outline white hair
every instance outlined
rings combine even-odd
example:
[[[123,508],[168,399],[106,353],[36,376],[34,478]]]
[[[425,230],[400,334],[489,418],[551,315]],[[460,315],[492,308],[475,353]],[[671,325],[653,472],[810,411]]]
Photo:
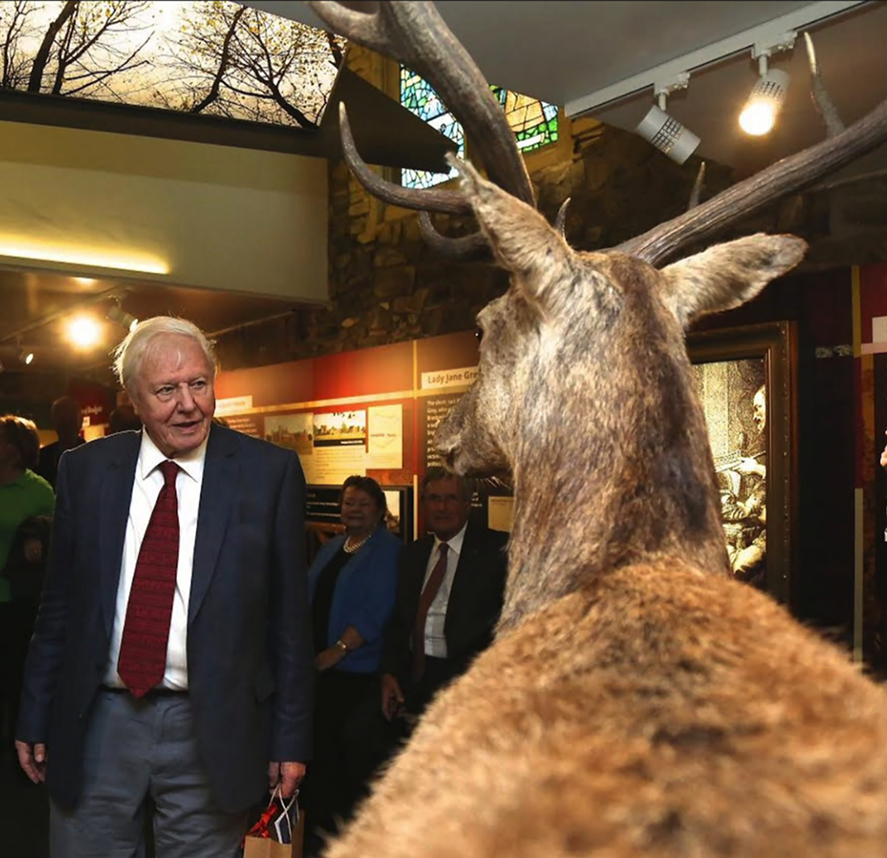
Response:
[[[217,369],[217,364],[212,343],[197,326],[187,320],[169,316],[157,316],[139,322],[116,348],[113,353],[114,358],[113,369],[123,388],[130,389],[132,381],[138,374],[144,358],[151,350],[151,345],[157,337],[164,335],[188,336],[198,343],[205,355],[214,377]]]

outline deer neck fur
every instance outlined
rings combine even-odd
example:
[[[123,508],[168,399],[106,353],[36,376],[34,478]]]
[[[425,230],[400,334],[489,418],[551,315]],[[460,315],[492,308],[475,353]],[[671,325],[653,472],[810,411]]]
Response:
[[[541,337],[558,342],[555,352],[536,357],[537,371],[529,370],[519,384],[520,430],[508,452],[515,485],[514,524],[509,548],[510,572],[501,627],[506,628],[558,597],[590,584],[614,568],[668,558],[713,574],[727,575],[728,565],[718,492],[703,413],[698,401],[679,323],[654,299],[648,274],[625,258],[594,255],[594,270],[620,282],[618,313],[599,312],[593,331],[564,330],[555,320],[543,320]]]

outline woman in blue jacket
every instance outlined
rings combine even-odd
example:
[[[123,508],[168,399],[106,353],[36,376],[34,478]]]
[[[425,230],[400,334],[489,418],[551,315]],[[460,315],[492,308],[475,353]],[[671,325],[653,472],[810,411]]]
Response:
[[[397,563],[402,543],[386,529],[387,503],[378,482],[366,476],[351,476],[344,482],[341,495],[341,518],[346,531],[322,545],[309,572],[317,681],[315,711],[315,749],[302,790],[307,825],[315,835],[335,831],[336,819],[347,817],[361,785],[352,781],[348,759],[344,759],[343,729],[352,712],[370,695],[378,696],[380,662],[383,632],[394,607],[397,582]],[[309,838],[308,852],[316,838]]]

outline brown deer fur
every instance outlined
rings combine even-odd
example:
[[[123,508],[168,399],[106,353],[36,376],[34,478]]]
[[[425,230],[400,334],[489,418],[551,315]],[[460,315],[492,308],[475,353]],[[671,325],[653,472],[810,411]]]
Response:
[[[496,258],[513,275],[510,290],[478,316],[483,335],[477,383],[438,429],[438,445],[455,471],[467,473],[509,468],[515,479],[515,504],[506,605],[494,645],[433,702],[409,743],[378,782],[353,823],[328,849],[328,858],[527,858],[661,856],[871,856],[887,854],[887,696],[837,649],[800,625],[770,597],[729,578],[711,455],[683,341],[685,326],[701,314],[739,305],[801,260],[806,244],[792,236],[754,236],[714,247],[660,271],[623,253],[576,253],[534,210],[462,166],[463,187]]]

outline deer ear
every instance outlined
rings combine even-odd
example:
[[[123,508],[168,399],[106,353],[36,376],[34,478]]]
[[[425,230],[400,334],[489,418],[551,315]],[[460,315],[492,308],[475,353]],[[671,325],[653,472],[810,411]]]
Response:
[[[807,248],[807,242],[790,234],[773,236],[759,234],[714,246],[663,269],[663,298],[684,326],[703,315],[737,307],[756,296],[769,282],[790,270],[800,262]]]
[[[540,304],[545,301],[551,286],[569,262],[572,252],[561,234],[548,223],[542,215],[533,208],[482,177],[470,164],[448,155],[446,160],[461,173],[463,192],[471,204],[482,231],[500,265],[515,275],[513,282],[533,303]]]

